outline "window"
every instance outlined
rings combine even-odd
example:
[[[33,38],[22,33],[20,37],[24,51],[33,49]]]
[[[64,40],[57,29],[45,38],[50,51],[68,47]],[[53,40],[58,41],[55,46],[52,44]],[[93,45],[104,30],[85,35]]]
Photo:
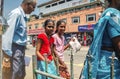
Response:
[[[73,0],[66,0],[68,2]]]
[[[65,3],[65,0],[61,1],[60,0],[59,4]]]
[[[52,6],[56,6],[57,4],[58,3],[53,3]]]
[[[72,23],[80,23],[80,17],[79,16],[77,17],[72,17]]]
[[[85,6],[86,9],[91,8],[91,6]]]
[[[39,25],[40,24],[35,24],[35,29],[37,29]]]
[[[75,11],[75,9],[70,9],[69,12],[71,12]]]
[[[90,15],[86,15],[86,20],[87,22],[92,21],[96,21],[96,14],[88,14]]]
[[[46,8],[49,8],[50,6],[51,5],[47,5]]]

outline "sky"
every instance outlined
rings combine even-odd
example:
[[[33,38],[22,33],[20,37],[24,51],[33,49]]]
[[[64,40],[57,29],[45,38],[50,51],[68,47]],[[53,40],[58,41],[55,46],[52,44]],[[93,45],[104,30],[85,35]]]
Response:
[[[16,8],[21,4],[22,0],[4,0],[4,5],[3,12],[3,16],[6,17],[8,13],[12,10]],[[44,3],[49,1],[51,0],[37,0],[38,3],[36,4],[39,5],[42,3]],[[38,16],[39,12],[39,9],[36,7],[35,11],[31,14],[37,14]]]

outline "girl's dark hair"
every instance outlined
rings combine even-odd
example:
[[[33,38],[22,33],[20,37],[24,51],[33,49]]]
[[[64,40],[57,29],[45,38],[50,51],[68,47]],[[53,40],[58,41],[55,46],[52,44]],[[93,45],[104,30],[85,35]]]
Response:
[[[49,22],[53,22],[54,26],[55,25],[54,21],[50,19],[49,19],[45,20],[45,21],[43,25],[44,29],[48,24]]]
[[[60,23],[65,23],[66,25],[66,22],[62,20],[58,20],[60,21],[57,21],[56,25],[56,29],[55,33],[59,32],[58,31],[59,24],[60,25],[62,24]]]

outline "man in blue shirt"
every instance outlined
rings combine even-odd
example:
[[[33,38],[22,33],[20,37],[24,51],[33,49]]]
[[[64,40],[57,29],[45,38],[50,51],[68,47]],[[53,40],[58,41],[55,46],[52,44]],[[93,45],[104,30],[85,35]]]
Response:
[[[24,58],[25,54],[25,50],[27,39],[27,28],[26,23],[27,19],[26,14],[30,14],[33,10],[34,12],[34,10],[36,6],[36,2],[38,1],[34,0],[23,0],[22,4],[17,8],[11,11],[8,15],[8,16],[7,20],[9,27],[3,35],[2,38],[2,50],[5,52],[3,53],[5,58],[4,57],[3,61],[8,61],[9,58],[11,63],[10,67],[11,65],[11,69],[10,71],[11,75],[9,74],[11,77],[6,78],[7,79],[24,79],[25,75],[25,63]],[[9,76],[5,73],[3,77]],[[6,79],[4,78],[2,78],[4,79]]]

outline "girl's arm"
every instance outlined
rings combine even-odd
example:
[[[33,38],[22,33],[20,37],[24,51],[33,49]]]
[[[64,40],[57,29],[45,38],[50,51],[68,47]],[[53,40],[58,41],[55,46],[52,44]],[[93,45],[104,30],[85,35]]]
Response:
[[[45,59],[41,54],[39,51],[41,47],[42,41],[43,40],[39,39],[37,40],[36,49],[36,54],[41,60],[45,61]]]
[[[75,41],[73,40],[75,39],[71,38],[69,42],[68,43],[68,45],[67,43],[64,47],[64,51],[65,50],[69,47],[70,47],[70,44],[69,43],[71,41]]]
[[[69,43],[64,46],[64,50],[65,50],[71,45]]]
[[[61,60],[58,55],[55,51],[56,49],[55,48],[55,44],[53,47],[53,52],[52,50],[53,54],[53,55],[56,61],[56,57],[58,59],[59,65],[62,65],[66,67],[67,69],[66,63],[65,65],[64,61]]]
[[[39,51],[41,47],[42,41],[43,40],[39,39],[37,40],[36,49],[36,54],[42,61],[47,61],[49,63],[52,61],[48,59],[46,60],[45,59],[45,58]]]

